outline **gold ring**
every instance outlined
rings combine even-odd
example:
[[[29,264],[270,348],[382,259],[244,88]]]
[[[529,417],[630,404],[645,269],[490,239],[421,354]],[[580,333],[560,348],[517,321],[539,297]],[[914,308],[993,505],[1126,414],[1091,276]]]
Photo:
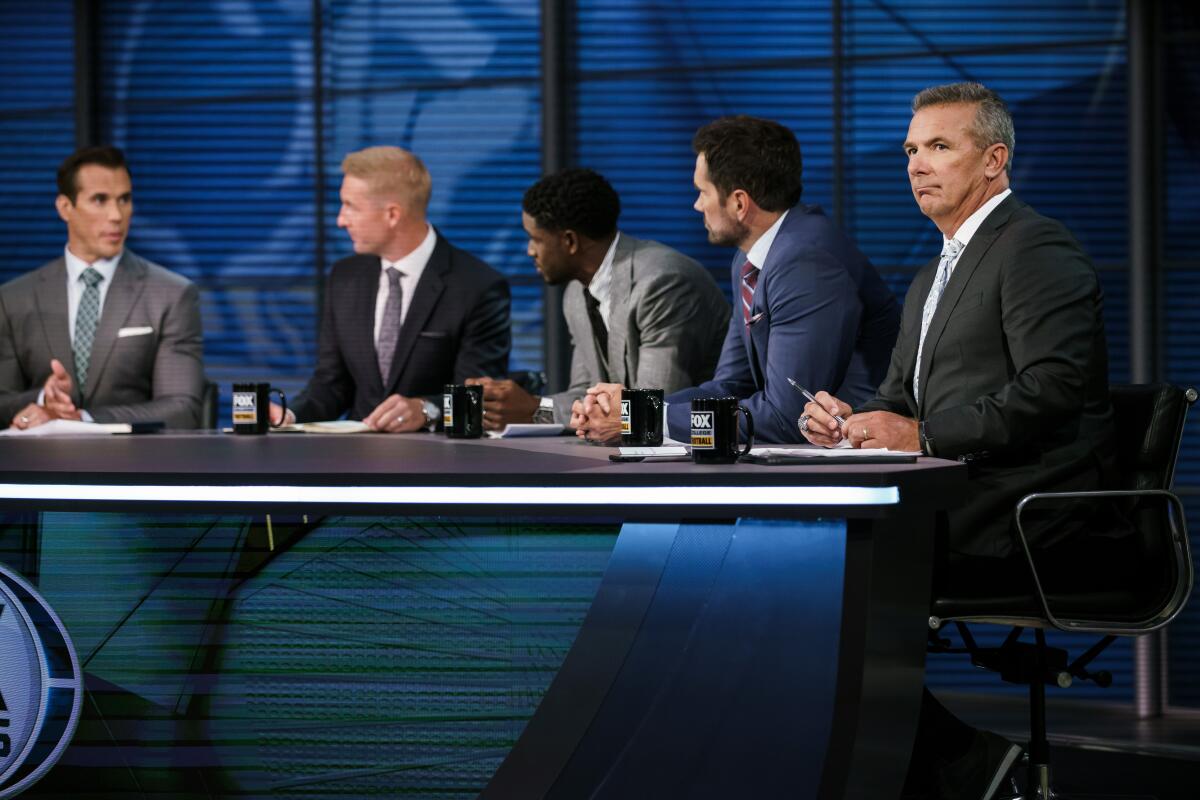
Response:
[[[28,424],[29,420],[28,416],[24,415],[20,415],[19,421],[23,424]]]
[[[863,434],[863,439],[866,440],[870,438],[868,429],[865,425],[862,430]]]

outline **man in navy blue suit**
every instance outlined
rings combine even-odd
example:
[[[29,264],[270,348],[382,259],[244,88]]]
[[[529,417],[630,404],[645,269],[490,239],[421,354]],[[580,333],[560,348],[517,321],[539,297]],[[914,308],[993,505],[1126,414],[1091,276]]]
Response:
[[[685,442],[689,437],[690,400],[702,396],[735,396],[752,411],[757,441],[781,443],[803,441],[796,424],[806,399],[787,382],[789,377],[813,392],[832,387],[863,402],[872,396],[886,373],[899,325],[900,307],[867,258],[818,206],[800,203],[802,166],[799,144],[791,130],[775,122],[745,115],[717,119],[698,130],[692,143],[696,158],[694,182],[699,194],[694,208],[702,213],[711,243],[738,247],[731,273],[735,306],[714,379],[668,397],[670,437]]]

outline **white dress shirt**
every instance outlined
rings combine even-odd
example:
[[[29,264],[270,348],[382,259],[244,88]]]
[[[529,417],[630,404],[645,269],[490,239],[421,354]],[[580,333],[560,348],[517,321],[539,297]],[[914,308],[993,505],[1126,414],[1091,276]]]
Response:
[[[605,322],[606,326],[611,327],[609,316],[611,305],[610,299],[611,291],[614,255],[620,236],[618,231],[610,245],[602,262],[586,287],[587,291],[596,299],[600,313]]]
[[[769,229],[763,233],[746,254],[746,259],[761,271],[766,261],[770,249],[790,209],[783,213]],[[735,289],[735,297],[741,289]],[[759,277],[761,280],[761,272]]]
[[[401,325],[406,318],[419,280],[436,246],[437,237],[432,226],[428,226],[427,234],[420,244],[412,251],[396,261],[390,261],[381,258],[381,263],[374,318],[374,340],[377,345],[390,288],[386,270],[394,267],[401,272],[400,285],[402,295],[401,312]]]
[[[971,239],[982,223],[999,204],[1011,194],[1011,189],[1006,189],[990,199],[965,220],[955,233],[950,237],[943,236],[944,244],[952,240],[958,241],[961,245],[958,255],[948,266],[948,274],[952,275],[957,264]]]

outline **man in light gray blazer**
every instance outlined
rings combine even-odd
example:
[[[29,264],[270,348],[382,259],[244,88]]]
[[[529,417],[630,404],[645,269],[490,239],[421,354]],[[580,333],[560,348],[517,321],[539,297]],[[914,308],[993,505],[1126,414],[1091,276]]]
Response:
[[[544,280],[551,285],[567,284],[562,307],[573,342],[570,386],[564,393],[535,398],[512,381],[481,378],[467,382],[484,385],[484,428],[499,429],[510,423],[551,422],[569,425],[574,405],[581,402],[588,388],[598,383],[617,383],[633,388],[659,388],[669,393],[711,377],[719,356],[731,309],[712,276],[694,260],[658,242],[640,240],[617,231],[620,201],[613,187],[598,173],[585,169],[567,169],[539,180],[524,195],[522,221],[529,238],[528,252]]]
[[[124,247],[133,210],[130,174],[121,151],[112,147],[83,148],[67,158],[59,168],[56,207],[68,230],[65,255],[0,287],[0,427],[31,428],[57,418],[101,422],[164,422],[168,428],[197,428],[203,389],[202,340],[197,288],[185,278],[141,258]]]

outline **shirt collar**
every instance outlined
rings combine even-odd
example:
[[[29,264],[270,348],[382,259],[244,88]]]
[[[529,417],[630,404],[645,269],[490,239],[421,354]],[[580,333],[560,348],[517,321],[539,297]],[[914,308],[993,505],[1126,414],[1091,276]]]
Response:
[[[620,236],[618,231],[609,247],[599,267],[586,288],[589,293],[595,298],[598,303],[602,303],[607,300],[612,282],[612,265],[614,260],[615,252]]]
[[[962,248],[965,248],[980,226],[990,213],[1011,194],[1011,189],[1006,189],[990,199],[965,220],[951,238],[959,242]],[[951,240],[944,237],[944,243]]]
[[[91,264],[74,255],[68,247],[64,247],[65,260],[69,283],[74,283],[78,281],[84,272],[89,266],[96,269],[104,277],[106,284],[110,285],[119,262],[123,255],[123,251],[112,258],[98,260]]]
[[[755,243],[746,254],[746,259],[756,267],[762,269],[770,249],[788,212],[786,210],[776,221]]]
[[[408,277],[416,277],[421,273],[429,260],[436,245],[437,237],[432,225],[428,225],[427,234],[420,244],[406,255],[394,261],[390,261],[381,257],[381,272],[385,272],[388,268],[393,267]]]

